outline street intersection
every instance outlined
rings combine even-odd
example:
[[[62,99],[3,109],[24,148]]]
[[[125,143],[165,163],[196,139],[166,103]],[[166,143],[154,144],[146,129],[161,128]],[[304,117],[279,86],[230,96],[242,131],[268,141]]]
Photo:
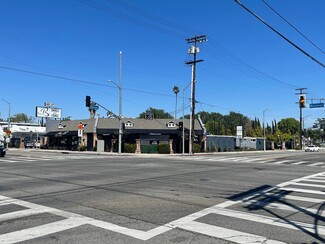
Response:
[[[325,243],[325,231],[324,215],[325,186],[324,153],[282,152],[188,155],[139,155],[96,154],[84,153],[67,154],[27,150],[12,150],[0,162],[0,243],[190,243]]]

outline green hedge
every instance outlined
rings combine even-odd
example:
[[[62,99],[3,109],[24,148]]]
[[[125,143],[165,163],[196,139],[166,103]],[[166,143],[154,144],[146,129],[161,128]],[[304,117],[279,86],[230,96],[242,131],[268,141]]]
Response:
[[[124,152],[127,153],[135,153],[136,147],[136,145],[134,144],[124,143]]]
[[[158,153],[161,154],[169,154],[170,152],[170,148],[169,144],[159,144],[158,147]]]
[[[193,144],[193,149],[194,153],[199,153],[200,151],[200,145],[198,144]]]

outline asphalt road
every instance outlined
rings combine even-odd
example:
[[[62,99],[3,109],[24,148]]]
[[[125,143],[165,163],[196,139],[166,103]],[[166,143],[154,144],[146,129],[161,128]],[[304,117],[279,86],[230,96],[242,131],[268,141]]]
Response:
[[[66,154],[36,150],[17,150],[11,149],[5,158],[0,158],[0,243],[184,243],[325,243],[324,203],[325,197],[325,151],[310,153],[289,151],[279,152],[224,153],[188,156],[178,155],[169,156],[153,155],[127,155],[105,154],[99,155],[86,153]]]

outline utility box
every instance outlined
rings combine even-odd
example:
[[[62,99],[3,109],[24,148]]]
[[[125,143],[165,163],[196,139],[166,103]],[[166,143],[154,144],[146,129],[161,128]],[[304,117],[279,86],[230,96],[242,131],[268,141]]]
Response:
[[[97,143],[97,152],[104,152],[104,146],[105,144],[104,140],[98,140]]]

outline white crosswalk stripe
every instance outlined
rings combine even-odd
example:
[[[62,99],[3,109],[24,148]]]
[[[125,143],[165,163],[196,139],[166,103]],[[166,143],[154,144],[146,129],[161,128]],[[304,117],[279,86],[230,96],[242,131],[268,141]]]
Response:
[[[284,164],[289,166],[292,165],[297,165],[313,167],[325,167],[325,162],[299,161],[291,159],[285,159],[269,158],[259,157],[253,156],[255,157],[231,156],[218,156],[213,155],[209,156],[195,156],[197,157],[189,156],[190,157],[184,156],[175,156],[175,158],[183,160],[203,161],[214,162],[223,162],[228,163],[226,162],[251,163],[266,163],[271,164],[280,165]]]
[[[300,162],[291,163],[294,165],[300,165],[308,163],[307,161],[298,161]]]
[[[7,156],[3,158],[0,158],[0,163],[2,162],[6,163],[33,162],[47,161],[60,160],[76,160],[81,158],[84,159],[96,159],[111,158],[115,158],[114,156],[96,155],[71,155],[67,156],[55,155],[57,156],[47,157],[41,156],[37,157],[25,156]]]

